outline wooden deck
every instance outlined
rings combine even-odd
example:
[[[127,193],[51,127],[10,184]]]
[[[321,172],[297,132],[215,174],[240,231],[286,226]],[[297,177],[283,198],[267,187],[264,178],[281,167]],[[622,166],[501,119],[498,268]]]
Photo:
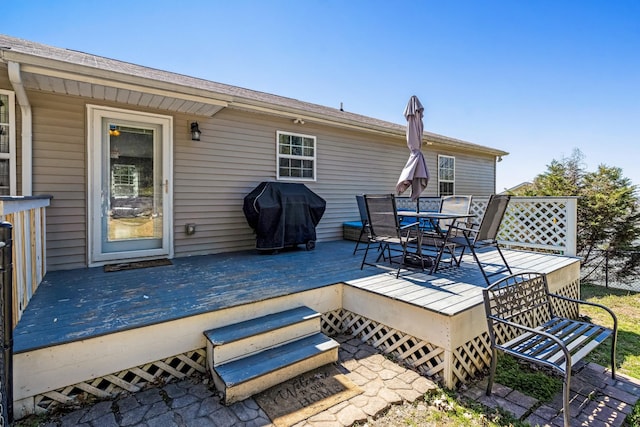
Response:
[[[100,268],[48,272],[14,331],[14,394],[19,412],[28,413],[48,405],[47,400],[67,401],[73,390],[110,393],[115,388],[134,390],[138,382],[153,379],[142,371],[174,370],[174,365],[192,365],[197,370],[204,367],[205,342],[203,331],[289,308],[306,305],[323,314],[325,333],[353,333],[385,352],[398,354],[417,369],[453,387],[483,368],[488,361],[486,327],[482,303],[483,277],[470,255],[464,259],[461,267],[429,275],[417,270],[403,270],[399,278],[395,279],[395,269],[360,266],[363,252],[352,255],[354,241],[320,242],[314,251],[295,249],[273,254],[263,254],[252,251],[173,259],[173,265],[106,273]],[[505,254],[513,271],[547,272],[552,290],[565,287],[578,288],[579,262],[578,258],[530,252],[505,250]],[[497,256],[492,250],[481,255],[488,263]]]
[[[346,241],[319,243],[315,250],[294,249],[274,254],[266,254],[250,251],[173,259],[173,265],[105,273],[102,268],[96,268],[48,272],[14,331],[14,352],[18,353],[150,325],[335,284],[342,283],[451,316],[482,302],[481,290],[485,284],[477,266],[469,256],[459,268],[440,271],[432,276],[413,270],[404,271],[398,280],[382,268],[367,267],[359,270],[363,252],[352,255],[353,243]],[[577,262],[577,258],[521,251],[504,251],[513,271],[535,271],[549,273]],[[484,257],[491,262],[491,253]]]
[[[303,247],[274,254],[264,254],[257,251],[248,251],[173,259],[173,265],[105,273],[102,268],[94,268],[48,272],[14,331],[14,352],[21,352],[169,321],[303,291],[369,276],[380,272],[375,269],[359,270],[360,254],[352,256],[353,245],[348,242],[339,241],[319,244],[314,251],[305,251]]]

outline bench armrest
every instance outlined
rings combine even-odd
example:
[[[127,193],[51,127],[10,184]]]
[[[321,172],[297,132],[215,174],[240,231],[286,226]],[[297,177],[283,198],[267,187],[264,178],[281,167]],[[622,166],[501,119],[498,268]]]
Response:
[[[553,293],[548,293],[548,296],[554,298],[566,301],[584,305],[591,306],[604,310],[609,313],[613,321],[613,330],[615,334],[617,332],[617,328],[618,322],[617,317],[613,311],[609,308],[601,304],[586,301],[572,298],[557,294]]]

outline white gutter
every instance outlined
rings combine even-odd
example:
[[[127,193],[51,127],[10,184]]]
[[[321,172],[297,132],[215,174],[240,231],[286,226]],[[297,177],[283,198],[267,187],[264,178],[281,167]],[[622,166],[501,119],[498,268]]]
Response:
[[[32,135],[32,110],[22,81],[20,69],[20,64],[12,61],[8,61],[8,76],[15,92],[18,103],[21,109],[22,132],[22,142],[21,146],[22,152],[22,196],[32,196],[32,150],[33,146]]]

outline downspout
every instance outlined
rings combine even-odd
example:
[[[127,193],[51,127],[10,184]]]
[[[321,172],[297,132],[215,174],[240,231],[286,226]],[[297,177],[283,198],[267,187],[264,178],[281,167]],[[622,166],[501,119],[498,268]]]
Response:
[[[19,105],[21,110],[22,132],[22,141],[21,145],[22,151],[22,196],[32,196],[32,147],[33,143],[32,138],[32,110],[22,81],[19,63],[8,61],[8,73],[9,79],[13,87]]]

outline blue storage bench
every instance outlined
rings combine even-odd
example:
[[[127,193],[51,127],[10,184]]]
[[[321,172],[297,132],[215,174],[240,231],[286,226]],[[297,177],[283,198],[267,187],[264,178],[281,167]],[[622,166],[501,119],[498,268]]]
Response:
[[[352,221],[348,222],[343,222],[343,239],[348,240],[357,241],[360,235],[362,225],[361,221]],[[367,237],[365,233],[360,241],[363,242],[367,242]]]

